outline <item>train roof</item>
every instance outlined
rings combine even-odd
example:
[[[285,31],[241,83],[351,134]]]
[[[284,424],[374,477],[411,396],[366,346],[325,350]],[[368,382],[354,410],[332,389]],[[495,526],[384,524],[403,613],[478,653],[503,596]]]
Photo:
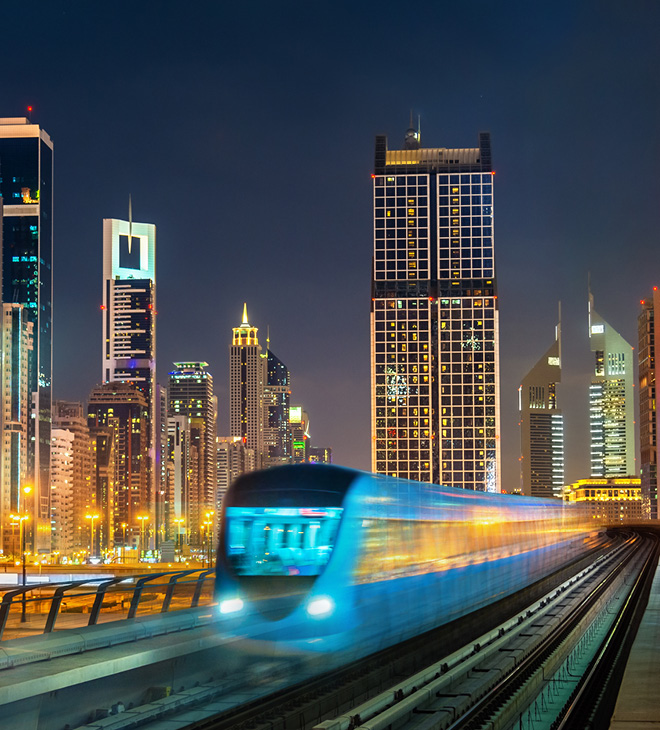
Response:
[[[233,483],[223,501],[226,506],[332,507],[337,506],[359,505],[359,514],[366,518],[419,519],[437,520],[446,518],[459,519],[462,512],[470,513],[469,519],[475,519],[475,512],[483,514],[483,520],[499,511],[503,513],[498,519],[524,519],[524,513],[533,510],[537,516],[540,510],[554,512],[563,506],[561,500],[546,500],[516,495],[486,493],[368,473],[343,467],[317,464],[299,464],[276,467],[266,470],[244,474]]]

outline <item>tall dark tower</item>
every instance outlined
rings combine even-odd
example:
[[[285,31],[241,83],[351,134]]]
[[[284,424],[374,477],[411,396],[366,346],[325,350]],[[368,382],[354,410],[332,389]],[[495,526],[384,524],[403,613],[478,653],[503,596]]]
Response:
[[[264,453],[262,467],[292,463],[292,438],[289,420],[291,386],[289,369],[273,352],[268,341],[266,356],[266,380],[263,391],[264,407],[263,421],[264,425]]]
[[[658,515],[657,446],[658,422],[660,412],[656,405],[656,356],[659,346],[660,328],[655,328],[660,316],[660,291],[654,287],[649,298],[640,301],[642,310],[638,316],[638,357],[640,457],[641,490],[645,515],[656,520]]]
[[[500,491],[499,401],[499,325],[493,249],[493,174],[489,133],[481,133],[476,148],[421,148],[419,131],[411,127],[405,137],[403,150],[389,150],[386,136],[376,136],[373,182],[374,199],[374,252],[371,317],[372,469],[379,473],[483,491]]]
[[[557,385],[561,380],[561,322],[555,328],[555,340],[544,354],[524,377],[519,388],[519,400],[521,443],[521,490],[524,495],[539,497],[556,497],[561,499],[564,485],[564,453],[563,416],[557,400]]]
[[[2,241],[2,302],[24,305],[33,324],[34,345],[29,360],[29,385],[33,411],[29,420],[29,438],[27,478],[32,488],[28,510],[34,518],[31,524],[34,550],[41,552],[50,551],[50,472],[52,345],[52,260],[53,238],[53,144],[48,134],[37,124],[32,124],[26,117],[16,118],[0,118],[0,197],[4,202]]]

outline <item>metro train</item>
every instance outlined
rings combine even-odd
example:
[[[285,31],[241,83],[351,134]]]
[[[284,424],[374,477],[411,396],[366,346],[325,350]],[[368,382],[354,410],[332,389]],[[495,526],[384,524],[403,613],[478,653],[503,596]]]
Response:
[[[317,464],[300,464],[249,473],[234,481],[223,502],[217,563],[216,590],[222,631],[237,637],[258,639],[295,651],[344,653],[345,658],[369,654],[451,621],[520,590],[566,564],[587,549],[594,529],[576,508],[558,501],[470,491]]]

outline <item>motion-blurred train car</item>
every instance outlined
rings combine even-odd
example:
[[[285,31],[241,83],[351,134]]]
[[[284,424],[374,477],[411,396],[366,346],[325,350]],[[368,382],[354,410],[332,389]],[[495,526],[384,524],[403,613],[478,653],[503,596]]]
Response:
[[[286,650],[326,651],[365,655],[441,625],[516,592],[576,558],[585,549],[592,530],[579,511],[558,501],[483,493],[416,482],[324,465],[296,465],[249,473],[236,480],[225,497],[221,520],[216,587],[219,605],[227,633],[273,642]]]

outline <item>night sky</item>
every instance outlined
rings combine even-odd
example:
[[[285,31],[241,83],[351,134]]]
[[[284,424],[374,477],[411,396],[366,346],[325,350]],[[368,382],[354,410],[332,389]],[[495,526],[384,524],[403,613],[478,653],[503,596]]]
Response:
[[[0,77],[0,116],[24,116],[27,105],[55,142],[54,397],[84,401],[101,376],[102,218],[127,217],[130,192],[135,220],[157,225],[158,376],[163,384],[174,360],[205,360],[210,364],[219,400],[219,434],[228,434],[228,345],[246,300],[250,319],[264,341],[269,326],[272,349],[292,372],[293,403],[302,403],[310,414],[312,443],[333,448],[336,463],[370,469],[369,320],[372,243],[371,181],[374,135],[387,132],[390,148],[401,146],[411,110],[420,115],[423,147],[474,147],[480,131],[491,131],[495,170],[495,241],[500,307],[503,488],[519,485],[517,391],[520,379],[552,343],[559,299],[563,314],[563,382],[559,392],[567,439],[567,481],[589,476],[587,391],[593,362],[587,335],[587,277],[589,270],[597,311],[635,347],[639,302],[660,280],[659,214],[660,184],[660,2],[416,2],[151,2],[44,2],[3,7]]]

